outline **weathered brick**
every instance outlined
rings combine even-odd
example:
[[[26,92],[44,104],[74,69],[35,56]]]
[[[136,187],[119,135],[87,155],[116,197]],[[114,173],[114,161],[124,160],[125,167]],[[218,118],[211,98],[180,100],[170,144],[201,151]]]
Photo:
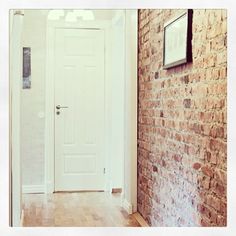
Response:
[[[204,174],[210,177],[214,176],[213,175],[213,170],[212,169],[209,165],[207,166],[203,166],[202,165],[201,170],[203,173]]]
[[[191,99],[184,99],[183,104],[185,108],[190,108],[191,106]]]
[[[197,170],[200,169],[201,165],[200,163],[194,163],[193,166],[193,168]]]
[[[138,105],[138,210],[150,225],[155,226],[226,226],[227,200],[226,196],[227,178],[227,49],[227,17],[226,10],[193,10],[192,41],[192,62],[169,69],[163,69],[163,25],[182,10],[144,10],[139,10],[139,34],[138,86],[139,90]]]

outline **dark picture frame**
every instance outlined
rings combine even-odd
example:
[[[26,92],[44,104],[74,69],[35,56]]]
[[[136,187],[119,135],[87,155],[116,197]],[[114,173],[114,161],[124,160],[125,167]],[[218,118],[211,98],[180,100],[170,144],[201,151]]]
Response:
[[[23,71],[22,69],[23,75],[23,84],[22,88],[25,89],[30,89],[31,87],[31,48],[29,47],[23,47]]]
[[[166,69],[178,66],[192,61],[192,47],[191,43],[192,39],[192,9],[188,9],[183,11],[180,15],[176,16],[175,18],[164,24],[164,30],[163,53],[163,68]]]

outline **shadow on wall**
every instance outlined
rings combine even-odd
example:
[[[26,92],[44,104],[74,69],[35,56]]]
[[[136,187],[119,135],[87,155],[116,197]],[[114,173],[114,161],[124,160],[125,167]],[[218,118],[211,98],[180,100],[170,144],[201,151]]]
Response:
[[[227,226],[227,198],[226,194],[227,178],[227,107],[226,103],[227,91],[227,10],[201,10],[193,10],[192,35],[192,62],[168,70],[163,69],[163,25],[182,10],[139,10],[139,95],[138,132],[138,210],[147,222],[152,226]]]

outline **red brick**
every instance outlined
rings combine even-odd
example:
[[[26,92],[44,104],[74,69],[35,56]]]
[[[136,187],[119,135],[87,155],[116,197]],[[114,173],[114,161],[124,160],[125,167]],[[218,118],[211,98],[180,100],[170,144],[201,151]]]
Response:
[[[163,25],[179,13],[179,10],[139,10],[139,27],[138,38],[139,42],[138,77],[139,98],[138,115],[138,210],[151,226],[226,226],[226,220],[227,198],[226,200],[227,172],[227,64],[227,15],[225,10],[193,10],[192,52],[193,62],[167,69],[163,69]]]
[[[204,174],[210,177],[214,176],[213,175],[213,171],[211,167],[209,166],[203,166],[202,165],[201,170],[203,173]]]
[[[193,168],[197,170],[200,169],[201,165],[200,163],[194,163],[193,166]]]

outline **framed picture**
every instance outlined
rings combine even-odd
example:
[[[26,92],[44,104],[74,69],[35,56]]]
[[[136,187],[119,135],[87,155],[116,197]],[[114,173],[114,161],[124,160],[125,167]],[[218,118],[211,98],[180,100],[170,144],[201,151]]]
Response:
[[[166,69],[174,67],[188,62],[192,61],[192,51],[191,47],[192,33],[192,10],[188,9],[190,10],[186,10],[176,17],[164,25],[164,34],[163,57],[163,68]]]
[[[31,87],[31,48],[29,47],[23,47],[23,89],[30,89]]]

